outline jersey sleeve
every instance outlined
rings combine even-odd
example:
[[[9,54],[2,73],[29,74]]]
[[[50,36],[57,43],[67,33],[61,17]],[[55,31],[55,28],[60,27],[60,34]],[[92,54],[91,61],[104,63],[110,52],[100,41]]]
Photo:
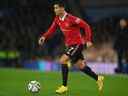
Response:
[[[43,36],[47,39],[51,37],[54,33],[56,31],[58,24],[57,26],[56,18],[54,18],[54,20],[46,33],[43,34]]]
[[[77,17],[73,17],[73,22],[79,26],[79,27],[83,29],[85,33],[83,37],[85,41],[89,41],[92,42],[92,32],[91,28],[88,23],[81,19]]]

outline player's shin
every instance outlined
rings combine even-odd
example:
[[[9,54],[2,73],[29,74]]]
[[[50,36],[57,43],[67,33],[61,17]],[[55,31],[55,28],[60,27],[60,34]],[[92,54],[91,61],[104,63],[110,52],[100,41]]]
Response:
[[[93,71],[92,70],[90,67],[85,64],[84,63],[84,67],[83,65],[80,69],[80,71],[88,75],[92,78],[97,81],[98,79],[98,75]]]
[[[62,64],[62,69],[61,67],[62,73],[63,86],[67,86],[68,76],[69,68],[68,70],[68,65],[66,64]]]

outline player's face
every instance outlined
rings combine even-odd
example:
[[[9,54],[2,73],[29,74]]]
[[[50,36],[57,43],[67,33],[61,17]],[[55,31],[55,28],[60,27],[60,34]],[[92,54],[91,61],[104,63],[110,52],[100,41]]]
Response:
[[[64,7],[60,7],[59,5],[55,4],[54,7],[54,11],[57,16],[58,16],[64,13]]]

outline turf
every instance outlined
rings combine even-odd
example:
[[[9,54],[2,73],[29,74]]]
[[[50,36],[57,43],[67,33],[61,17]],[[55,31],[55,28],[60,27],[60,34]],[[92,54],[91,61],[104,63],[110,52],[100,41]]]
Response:
[[[0,72],[0,96],[31,96],[33,95],[29,93],[26,87],[28,82],[31,80],[36,80],[40,82],[41,84],[41,89],[40,93],[35,95],[36,96],[99,96],[99,91],[98,93],[97,87],[95,81],[90,78],[87,76],[78,72],[71,72],[69,78],[69,92],[66,93],[62,95],[57,95],[55,94],[55,90],[60,84],[61,86],[61,74],[58,72],[42,72],[34,71],[19,69],[2,69],[1,67]],[[102,96],[128,96],[128,76],[126,75],[109,75],[105,76],[105,83],[104,90]]]

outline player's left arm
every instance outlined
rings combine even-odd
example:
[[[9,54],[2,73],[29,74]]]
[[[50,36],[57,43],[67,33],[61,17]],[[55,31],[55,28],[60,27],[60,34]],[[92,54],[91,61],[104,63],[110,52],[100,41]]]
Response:
[[[83,20],[79,18],[76,18],[75,22],[79,27],[83,29],[85,33],[83,37],[86,42],[87,46],[87,47],[91,47],[93,45],[92,40],[92,32],[91,28],[89,24]]]

